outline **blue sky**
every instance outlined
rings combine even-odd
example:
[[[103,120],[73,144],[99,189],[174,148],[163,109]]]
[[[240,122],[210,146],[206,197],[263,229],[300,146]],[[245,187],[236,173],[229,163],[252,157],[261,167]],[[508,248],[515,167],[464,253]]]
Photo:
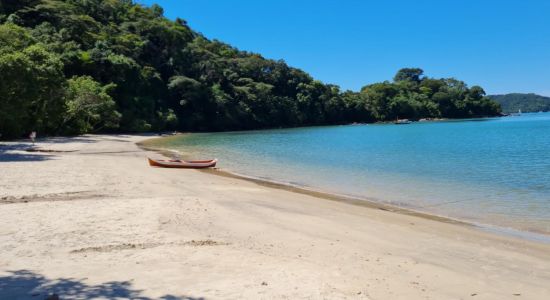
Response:
[[[384,1],[352,0],[240,0],[138,0],[146,5],[157,3],[163,7],[166,16],[172,19],[179,17],[185,19],[192,28],[211,39],[217,39],[235,46],[240,49],[259,53],[268,58],[283,59],[292,66],[300,68],[326,83],[334,83],[345,89],[357,90],[367,84],[391,79],[398,69],[404,67],[421,67],[430,77],[454,77],[465,81],[471,85],[481,85],[490,94],[514,92],[533,92],[550,96],[550,0],[388,0]]]

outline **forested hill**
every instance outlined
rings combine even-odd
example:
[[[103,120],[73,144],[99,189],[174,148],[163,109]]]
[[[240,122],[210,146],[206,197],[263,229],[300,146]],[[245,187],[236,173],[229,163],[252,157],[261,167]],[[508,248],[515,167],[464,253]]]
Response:
[[[523,112],[529,112],[550,111],[550,97],[541,96],[536,94],[531,93],[527,94],[517,93],[510,93],[512,94],[498,95],[494,95],[488,96],[492,99],[500,104],[504,113],[511,113],[518,112],[519,109]]]
[[[320,82],[301,70],[288,66],[285,62],[266,59],[258,54],[242,51],[216,40],[210,40],[192,30],[183,19],[169,20],[163,16],[163,9],[156,5],[145,7],[129,0],[0,0],[0,132],[3,138],[19,137],[35,129],[40,135],[114,131],[190,130],[195,131],[233,130],[389,120],[397,118],[446,117],[454,118],[498,115],[500,106],[486,97],[483,89],[476,86],[470,88],[463,82],[453,79],[436,79],[425,77],[421,69],[402,69],[392,81],[367,85],[359,92],[341,91],[338,86]]]

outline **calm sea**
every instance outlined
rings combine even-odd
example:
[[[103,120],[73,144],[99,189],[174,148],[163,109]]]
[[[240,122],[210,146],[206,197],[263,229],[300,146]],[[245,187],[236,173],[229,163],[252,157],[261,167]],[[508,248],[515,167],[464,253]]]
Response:
[[[221,168],[240,174],[393,204],[435,214],[468,221],[512,232],[516,230],[550,234],[550,113],[534,113],[514,117],[438,122],[420,122],[406,125],[380,124],[318,127],[240,132],[193,134],[163,141],[162,147],[180,151],[185,157],[204,158],[218,157]]]

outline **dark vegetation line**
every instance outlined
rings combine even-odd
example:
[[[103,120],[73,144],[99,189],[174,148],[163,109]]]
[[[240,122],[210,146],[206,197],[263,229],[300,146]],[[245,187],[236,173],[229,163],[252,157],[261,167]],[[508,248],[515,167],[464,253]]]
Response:
[[[457,118],[499,115],[500,106],[486,97],[483,88],[476,86],[469,88],[464,82],[453,79],[437,79],[425,77],[421,69],[401,69],[392,81],[366,85],[360,92],[342,91],[335,85],[322,83],[301,70],[288,66],[285,62],[266,59],[258,54],[242,51],[216,40],[210,40],[189,28],[183,19],[172,21],[163,16],[163,9],[157,5],[146,7],[129,0],[0,0],[0,132],[3,138],[16,138],[35,130],[43,135],[72,134],[122,131],[129,132],[173,130],[208,131],[236,130],[392,120],[398,117],[414,119],[429,117]]]

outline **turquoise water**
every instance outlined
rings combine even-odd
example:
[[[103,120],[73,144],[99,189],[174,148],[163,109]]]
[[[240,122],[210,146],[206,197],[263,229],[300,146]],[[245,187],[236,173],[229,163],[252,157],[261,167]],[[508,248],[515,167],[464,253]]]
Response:
[[[219,167],[236,173],[368,199],[477,223],[550,234],[550,112],[502,118],[441,122],[420,122],[407,125],[380,124],[318,127],[240,132],[193,134],[165,141],[164,147],[177,150],[190,157],[201,158],[220,158]]]

